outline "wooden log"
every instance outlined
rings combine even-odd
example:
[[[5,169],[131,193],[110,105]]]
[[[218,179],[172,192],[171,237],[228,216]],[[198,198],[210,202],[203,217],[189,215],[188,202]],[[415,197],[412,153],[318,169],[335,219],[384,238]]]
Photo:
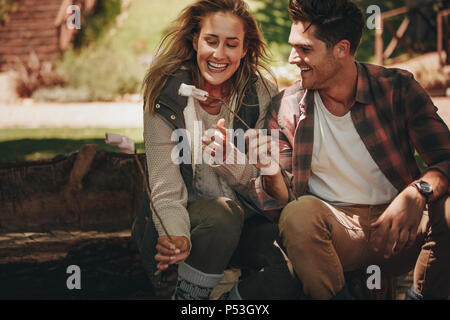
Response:
[[[0,233],[19,231],[34,232],[40,232],[57,229],[74,230],[121,230],[130,228],[140,206],[144,190],[143,181],[133,155],[100,151],[94,151],[95,146],[88,145],[81,148],[79,152],[66,156],[59,156],[51,160],[17,163],[6,165],[0,165],[0,227]],[[145,155],[140,155],[141,163],[145,163]]]

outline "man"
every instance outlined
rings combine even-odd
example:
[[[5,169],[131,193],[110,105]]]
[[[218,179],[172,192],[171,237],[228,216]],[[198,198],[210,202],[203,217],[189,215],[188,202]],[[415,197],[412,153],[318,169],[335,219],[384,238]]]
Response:
[[[344,0],[290,0],[289,11],[293,21],[289,38],[292,51],[288,61],[301,69],[301,81],[282,92],[273,100],[272,109],[268,117],[268,128],[280,130],[280,163],[282,169],[271,175],[262,175],[252,182],[254,200],[264,211],[283,208],[279,222],[280,232],[288,255],[303,286],[304,293],[314,299],[352,298],[345,285],[344,272],[364,268],[373,264],[379,265],[382,273],[400,274],[412,270],[415,262],[414,285],[407,296],[414,298],[446,298],[450,292],[449,270],[450,266],[450,203],[448,199],[450,168],[450,137],[448,128],[438,115],[430,98],[409,72],[397,69],[388,69],[355,61],[354,54],[359,44],[364,24],[363,14],[352,2]],[[429,167],[421,173],[415,160],[415,149]]]

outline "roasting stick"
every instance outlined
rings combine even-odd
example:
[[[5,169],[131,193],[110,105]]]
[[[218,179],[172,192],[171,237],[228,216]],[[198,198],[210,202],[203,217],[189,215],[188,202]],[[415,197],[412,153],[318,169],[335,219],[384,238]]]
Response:
[[[142,166],[138,156],[136,152],[135,151],[134,155],[140,171],[144,179],[145,188],[149,199],[150,201],[150,205],[152,210],[155,214],[161,224],[162,227],[170,242],[175,245],[175,244],[172,238],[169,234],[162,220],[157,212],[152,200],[151,193],[145,172]],[[153,275],[158,276],[161,272],[161,270],[157,270]]]
[[[174,242],[172,238],[169,234],[162,220],[157,212],[152,199],[151,195],[151,191],[149,187],[146,175],[138,156],[138,155],[135,151],[134,155],[140,171],[144,179],[145,188],[150,201],[150,205],[152,210],[155,214],[161,224],[162,227],[169,240],[173,245],[175,243]]]
[[[116,134],[106,133],[106,137],[105,142],[110,145],[115,145],[119,147],[123,151],[127,153],[133,153],[140,172],[144,180],[145,189],[149,199],[150,203],[151,209],[155,214],[161,225],[165,234],[166,234],[170,242],[175,245],[173,238],[169,234],[164,224],[155,207],[152,199],[151,192],[147,178],[146,174],[140,161],[137,153],[135,149],[134,141],[124,136]],[[157,270],[154,275],[156,276],[160,274],[161,270]]]

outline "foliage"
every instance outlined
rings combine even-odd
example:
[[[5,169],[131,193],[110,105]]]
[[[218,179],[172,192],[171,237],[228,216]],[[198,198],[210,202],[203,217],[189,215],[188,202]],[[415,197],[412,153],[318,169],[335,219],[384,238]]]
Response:
[[[10,13],[17,9],[18,7],[18,0],[0,0],[0,25],[1,25],[5,24],[8,20]]]
[[[87,50],[77,53],[72,49],[67,52],[62,60],[58,64],[58,71],[65,76],[68,88],[77,89],[88,88],[89,94],[89,100],[93,101],[97,100],[102,101],[113,101],[119,95],[137,92],[139,89],[141,78],[141,68],[130,59],[121,55],[117,52],[111,51],[106,48],[99,48],[97,51]]]
[[[93,12],[85,15],[80,30],[76,35],[74,41],[74,47],[78,48],[84,46],[94,43],[98,39],[104,36],[104,35],[114,23],[116,18],[120,13],[122,0],[100,0],[96,2]]]
[[[265,38],[269,45],[275,60],[287,60],[290,51],[290,47],[288,44],[288,40],[291,23],[287,8],[288,8],[289,0],[279,0],[275,1],[267,0],[259,0],[258,3],[257,8],[254,12],[257,21],[259,22]]]
[[[31,52],[28,57],[24,60],[17,58],[12,68],[15,72],[16,90],[17,94],[21,97],[30,97],[34,91],[40,88],[50,87],[63,84],[63,80],[55,71],[51,63],[49,62],[41,62],[35,52]]]

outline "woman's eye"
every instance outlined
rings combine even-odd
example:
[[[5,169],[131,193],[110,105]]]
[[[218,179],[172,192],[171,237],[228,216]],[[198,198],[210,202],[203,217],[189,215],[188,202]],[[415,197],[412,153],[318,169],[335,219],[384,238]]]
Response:
[[[207,44],[212,45],[214,45],[218,43],[215,41],[210,40],[206,40]]]
[[[233,44],[228,44],[227,46],[231,48],[235,48],[238,46]]]

